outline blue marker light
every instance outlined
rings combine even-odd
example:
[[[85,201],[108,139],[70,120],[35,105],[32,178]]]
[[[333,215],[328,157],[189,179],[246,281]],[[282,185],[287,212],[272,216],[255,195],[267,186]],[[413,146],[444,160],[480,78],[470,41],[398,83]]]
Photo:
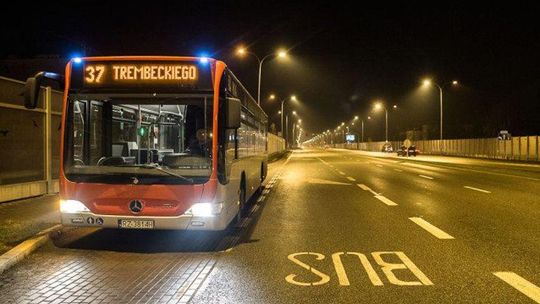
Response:
[[[208,62],[208,58],[206,57],[200,57],[199,59],[200,63],[205,64],[209,63]]]
[[[79,57],[75,57],[72,59],[74,63],[78,63],[77,64],[82,62],[82,59]]]

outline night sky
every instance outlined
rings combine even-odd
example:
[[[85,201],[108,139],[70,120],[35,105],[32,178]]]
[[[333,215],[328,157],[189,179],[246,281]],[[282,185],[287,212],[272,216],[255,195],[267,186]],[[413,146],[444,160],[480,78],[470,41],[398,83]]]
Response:
[[[390,112],[390,139],[402,139],[405,129],[418,129],[428,124],[431,137],[437,137],[439,118],[438,90],[434,89],[420,90],[420,80],[428,75],[445,87],[445,132],[447,138],[481,137],[495,137],[500,129],[507,129],[515,135],[540,135],[540,25],[537,8],[475,10],[452,7],[442,9],[416,8],[364,8],[319,4],[313,2],[297,3],[272,1],[265,4],[258,1],[230,4],[223,2],[195,1],[191,4],[143,6],[132,3],[114,6],[108,4],[77,6],[72,3],[63,5],[48,2],[40,9],[14,9],[15,13],[2,19],[0,59],[22,59],[45,55],[56,55],[67,58],[74,54],[89,55],[198,55],[203,53],[226,62],[256,98],[257,64],[253,57],[239,58],[233,54],[237,45],[244,45],[261,57],[281,47],[289,49],[290,57],[285,63],[278,60],[266,61],[263,70],[262,93],[263,107],[278,126],[278,104],[265,99],[271,92],[283,97],[295,93],[301,101],[301,105],[292,105],[300,114],[309,134],[335,128],[342,121],[348,121],[356,115],[372,115],[374,119],[366,126],[367,136],[375,140],[384,140],[383,115],[370,113],[374,99],[383,99],[390,106],[397,104],[399,110]],[[456,78],[461,85],[453,88],[448,84]]]

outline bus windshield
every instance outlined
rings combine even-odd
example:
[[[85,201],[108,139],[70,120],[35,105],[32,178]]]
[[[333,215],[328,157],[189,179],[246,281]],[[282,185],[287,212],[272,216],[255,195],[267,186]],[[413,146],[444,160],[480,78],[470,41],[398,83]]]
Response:
[[[179,184],[202,183],[208,180],[211,173],[212,143],[212,96],[190,96],[159,99],[129,98],[93,98],[88,95],[82,96],[70,96],[66,127],[64,171],[68,179],[75,182],[123,183],[144,184]]]

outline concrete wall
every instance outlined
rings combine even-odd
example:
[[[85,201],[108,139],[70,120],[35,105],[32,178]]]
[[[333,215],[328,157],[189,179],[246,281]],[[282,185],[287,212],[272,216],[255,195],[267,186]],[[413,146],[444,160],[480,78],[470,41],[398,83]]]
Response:
[[[8,78],[0,77],[0,202],[49,193],[58,192],[58,186],[57,182],[59,167],[59,139],[61,116],[61,108],[62,92],[46,89],[42,89],[40,101],[36,109],[29,110],[24,107],[22,93],[24,86],[24,82]]]
[[[438,140],[424,140],[412,141],[422,154],[458,156],[478,158],[501,159],[527,161],[540,161],[540,136],[524,136],[520,137],[514,137],[510,140],[499,140],[495,138],[460,139]],[[366,143],[338,144],[334,145],[339,148],[357,149],[367,151],[381,151],[385,142],[370,142]],[[394,149],[399,148],[403,142],[397,141],[389,142]]]

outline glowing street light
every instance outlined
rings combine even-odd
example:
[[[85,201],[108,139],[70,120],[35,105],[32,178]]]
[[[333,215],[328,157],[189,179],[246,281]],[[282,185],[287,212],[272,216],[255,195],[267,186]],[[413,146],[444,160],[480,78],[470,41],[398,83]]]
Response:
[[[442,141],[443,137],[443,89],[440,85],[436,83],[431,81],[431,79],[424,79],[422,83],[423,83],[423,86],[427,87],[433,85],[434,85],[439,89],[440,105],[440,138]],[[459,85],[457,80],[454,80],[450,83],[455,86]]]
[[[377,101],[374,105],[374,110],[376,111],[383,110],[384,108],[385,114],[385,142],[388,142],[388,110],[387,108],[382,101]],[[397,109],[397,105],[393,105],[392,109]],[[367,118],[370,119],[370,117]]]
[[[262,57],[262,59],[254,53],[251,52],[244,47],[240,47],[236,49],[236,54],[242,57],[246,55],[250,55],[256,58],[259,64],[258,73],[258,84],[257,101],[260,106],[260,93],[261,85],[262,67],[265,60],[271,57],[276,57],[282,59],[286,58],[288,53],[284,50],[279,50],[276,52],[265,55],[267,56]]]

